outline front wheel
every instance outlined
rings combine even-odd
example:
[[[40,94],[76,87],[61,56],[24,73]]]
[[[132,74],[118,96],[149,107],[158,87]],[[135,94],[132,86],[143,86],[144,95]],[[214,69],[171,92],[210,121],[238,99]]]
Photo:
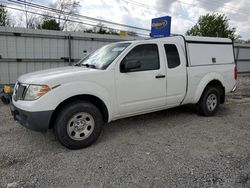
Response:
[[[76,101],[65,106],[58,114],[54,128],[54,131],[57,138],[62,145],[70,149],[78,149],[86,147],[90,145],[96,141],[100,134],[104,123],[101,113],[97,107],[91,103],[86,101]]]
[[[213,87],[210,87],[206,88],[202,95],[200,100],[199,101],[197,105],[198,105],[198,110],[201,115],[208,116],[212,116],[217,112],[220,102],[220,95],[218,89]]]

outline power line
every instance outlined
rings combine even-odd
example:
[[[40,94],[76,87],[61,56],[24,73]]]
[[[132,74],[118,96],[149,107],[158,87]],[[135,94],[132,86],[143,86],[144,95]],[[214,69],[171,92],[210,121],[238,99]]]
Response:
[[[165,10],[161,9],[160,9],[157,7],[142,3],[136,1],[128,0],[120,0],[122,1],[136,5],[141,7],[141,6],[151,9],[158,11],[161,10],[159,11],[163,11],[163,12],[168,14]],[[178,1],[180,3],[185,4],[191,6],[196,5],[194,4],[190,4],[179,0],[175,0]]]
[[[47,10],[53,12],[57,12],[60,10],[53,8],[37,4],[29,2],[26,2],[22,0],[18,0],[18,2],[13,0],[9,0],[7,1],[12,2],[14,3],[23,5],[28,4],[28,6],[35,8],[41,9],[43,10]],[[103,22],[103,20],[101,19],[99,19],[88,17],[78,14],[73,13],[73,14],[69,12],[64,11],[60,11],[67,14],[66,15],[75,16],[78,17],[76,18],[81,17],[88,20],[90,18],[95,21],[97,20]],[[148,32],[152,30],[137,27],[133,26],[128,26],[134,29],[139,29],[148,31]],[[128,25],[121,24],[118,24],[114,22],[110,22],[108,21],[108,23],[110,23],[114,25],[122,26],[123,26],[123,27]],[[136,32],[136,33],[146,36],[148,36],[148,34],[142,33],[140,33]],[[104,22],[107,22],[107,21],[104,20]]]
[[[63,20],[76,23],[90,26],[100,27],[101,26],[99,26],[92,24],[80,21],[69,19],[60,18]],[[42,14],[40,13],[27,10],[26,11],[26,12],[37,15],[44,16],[55,19],[57,19],[57,17],[44,14]],[[11,9],[23,12],[25,12],[25,10],[21,9],[8,6],[6,6],[7,9]],[[102,26],[102,28],[104,28],[118,31],[120,30],[116,28],[114,28],[104,26]],[[138,33],[137,31],[137,34],[141,35],[148,36],[148,34],[142,33]]]
[[[157,7],[142,3],[136,2],[137,1],[127,0],[120,0],[126,3],[132,4],[138,7],[142,7],[153,10],[159,13],[169,14],[170,13],[165,11],[165,10],[157,8]],[[198,22],[196,21],[198,20],[193,20],[195,19],[193,18],[189,19],[187,18],[188,20],[194,23]],[[182,2],[184,4],[190,5],[190,4]],[[190,19],[194,19],[192,20]]]
[[[121,1],[136,5],[136,6],[141,7],[143,7],[157,11],[163,11],[163,13],[168,13],[164,11],[163,10],[153,6],[147,4],[141,3],[135,1],[129,0],[121,0]],[[249,15],[250,11],[244,10],[246,9],[237,9],[231,6],[227,5],[223,7],[225,9],[234,11],[238,11],[237,13],[246,15],[250,16]],[[175,1],[181,4],[184,4],[189,6],[192,7],[202,8],[203,7],[199,7],[197,4],[191,3],[187,3],[180,0],[177,0]],[[212,3],[216,5],[218,5],[217,1],[215,0],[207,2],[204,0],[203,1],[203,3],[208,4]],[[190,20],[188,21],[196,22],[199,20]],[[242,10],[240,11],[238,10]],[[199,1],[198,2],[199,4]]]
[[[156,11],[160,11],[159,10],[163,12],[163,13],[170,14],[165,11],[166,10],[155,8],[157,7],[147,5],[147,4],[140,3],[135,1],[121,0],[122,1],[128,4],[132,4],[138,6],[138,7],[142,7]]]
[[[221,7],[224,9],[236,11],[240,10],[246,13],[238,12],[236,13],[245,14],[249,15],[250,13],[250,11],[249,11],[245,9],[240,8],[238,9],[232,6],[228,5],[224,5],[224,7]],[[209,4],[211,3],[215,5],[219,5],[218,1],[214,0],[211,0],[208,2],[204,0],[202,0],[203,3],[211,5]]]
[[[80,14],[72,13],[64,11],[61,11],[61,12],[66,14],[67,15],[81,17],[90,20],[104,23],[112,25],[116,25],[122,27],[130,28],[138,30],[149,31],[151,30],[143,28],[142,28],[134,26],[123,24],[118,23],[105,20],[82,15]],[[37,8],[41,9],[55,12],[59,12],[60,10],[53,8],[42,5],[37,4],[29,2],[27,2],[20,0],[16,1],[12,0],[8,0],[8,1],[13,3],[25,5],[26,4],[28,6]]]
[[[42,5],[29,2],[26,2],[22,0],[18,0],[18,2],[13,0],[8,0],[8,2],[11,2],[16,4],[27,5],[31,7],[52,12],[57,12],[60,10],[50,7],[44,6]],[[97,21],[108,23],[105,20],[99,19],[88,17],[78,14],[72,14],[68,12],[64,11],[61,11],[67,15],[70,15],[72,18],[72,16],[81,17],[88,20],[92,20],[94,21],[99,20]],[[114,22],[108,22],[110,26],[111,25],[116,25],[126,27],[127,25],[122,24],[118,24]],[[145,30],[149,32],[151,30],[142,28],[132,26],[128,26],[134,29],[138,29]],[[147,36],[149,35],[144,33],[140,33],[136,32],[139,34],[145,35]],[[55,19],[58,19],[56,16]]]
[[[29,3],[30,5],[29,4],[28,6],[42,10],[44,10],[52,12],[57,12],[60,10],[52,8],[37,4],[31,3]],[[73,16],[78,18],[80,16],[86,19],[85,17],[85,16],[80,15],[76,14],[72,14],[68,12],[63,11],[61,12],[65,13],[64,12],[67,14],[65,15],[70,15],[71,17]],[[24,1],[20,2],[17,2],[12,0],[8,0],[8,1],[13,3],[18,4],[24,5],[25,3]],[[138,34],[148,36],[148,34],[143,33],[139,33],[137,32]],[[91,20],[95,19],[93,20],[104,21],[100,19],[96,19],[94,18],[90,20],[93,21]],[[118,24],[118,27],[122,27],[120,25],[124,26],[123,25],[125,24]],[[93,25],[85,23],[83,24],[88,25],[95,26],[97,25]],[[102,27],[105,28],[114,29],[114,28],[108,27]],[[65,19],[60,18],[62,19],[60,20],[66,20],[70,21],[71,20]],[[115,27],[115,31],[116,30],[121,30],[121,28],[117,29]],[[135,27],[131,26],[129,27],[131,27],[135,29]],[[53,17],[53,18],[58,19],[57,17]],[[89,16],[87,19],[88,20],[89,20]],[[42,16],[46,16],[48,15],[44,15]],[[35,14],[34,11],[33,14]],[[142,29],[144,28],[139,28]],[[28,2],[26,3],[28,4]],[[114,23],[113,25],[115,25]]]

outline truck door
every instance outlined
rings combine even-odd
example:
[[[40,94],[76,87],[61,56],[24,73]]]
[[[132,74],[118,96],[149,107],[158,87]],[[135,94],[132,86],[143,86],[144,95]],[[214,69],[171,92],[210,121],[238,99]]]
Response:
[[[181,48],[181,46],[177,44],[163,44],[164,49],[165,53],[165,62],[167,62],[167,106],[172,107],[170,106],[175,106],[180,104],[184,98],[186,93],[187,85],[187,76],[185,50]]]
[[[159,48],[158,44],[154,43],[149,43],[147,44],[140,44],[133,47],[125,56],[120,63],[117,63],[115,77],[116,77],[116,81],[117,97],[119,113],[123,116],[152,110],[157,109],[161,107],[166,106],[166,65],[164,65],[163,57],[159,54]]]

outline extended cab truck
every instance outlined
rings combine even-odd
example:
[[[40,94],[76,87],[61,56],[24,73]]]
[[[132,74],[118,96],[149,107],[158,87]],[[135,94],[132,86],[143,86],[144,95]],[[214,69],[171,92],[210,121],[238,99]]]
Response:
[[[234,58],[233,45],[231,40],[223,38],[191,37],[176,36],[171,37],[138,41],[133,41],[114,43],[103,47],[83,59],[74,66],[70,66],[31,73],[21,76],[15,85],[11,109],[14,118],[24,126],[33,130],[42,131],[53,128],[56,136],[62,145],[72,149],[83,148],[93,143],[100,134],[104,123],[122,118],[156,111],[187,104],[197,104],[200,113],[205,116],[211,116],[215,114],[220,104],[224,102],[226,93],[235,90],[237,79],[237,70]]]

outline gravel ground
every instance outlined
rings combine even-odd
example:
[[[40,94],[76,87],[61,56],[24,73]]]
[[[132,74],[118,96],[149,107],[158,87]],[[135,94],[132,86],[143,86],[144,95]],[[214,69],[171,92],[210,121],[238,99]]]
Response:
[[[103,133],[95,144],[85,149],[72,151],[62,147],[55,139],[51,130],[44,134],[31,131],[14,122],[10,114],[8,106],[0,104],[0,187],[96,187],[224,187],[250,187],[250,76],[241,76],[239,90],[235,93],[229,95],[226,102],[220,109],[215,117],[200,117],[189,107],[181,107],[126,119],[113,122],[105,126]]]

